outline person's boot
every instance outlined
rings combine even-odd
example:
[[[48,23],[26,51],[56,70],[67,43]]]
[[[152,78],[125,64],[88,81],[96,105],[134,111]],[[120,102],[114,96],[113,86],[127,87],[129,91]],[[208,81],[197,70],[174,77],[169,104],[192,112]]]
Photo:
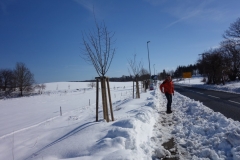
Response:
[[[166,112],[167,114],[171,114],[173,112],[171,110]]]
[[[171,108],[167,108],[167,109],[166,113],[169,114],[171,114],[172,113]]]

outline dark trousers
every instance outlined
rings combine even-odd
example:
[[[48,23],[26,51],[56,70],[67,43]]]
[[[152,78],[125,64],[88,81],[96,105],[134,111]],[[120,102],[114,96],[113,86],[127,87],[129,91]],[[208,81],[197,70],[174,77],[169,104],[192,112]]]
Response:
[[[167,111],[171,111],[172,98],[172,94],[166,93],[165,94],[165,95],[167,99]]]

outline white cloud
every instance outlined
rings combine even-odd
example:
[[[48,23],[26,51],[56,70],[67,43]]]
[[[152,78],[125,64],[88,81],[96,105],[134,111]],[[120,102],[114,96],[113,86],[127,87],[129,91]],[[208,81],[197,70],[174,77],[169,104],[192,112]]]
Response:
[[[187,22],[191,21],[203,23],[204,20],[204,22],[211,21],[224,21],[228,19],[232,14],[233,11],[229,11],[229,7],[224,6],[223,2],[222,4],[218,4],[216,0],[211,0],[193,1],[187,0],[185,1],[176,1],[171,5],[166,3],[160,6],[163,11],[168,14],[176,18],[176,20],[167,25],[166,28],[168,28],[172,26],[181,22]]]
[[[74,1],[87,10],[91,13],[93,13],[93,10],[95,15],[99,15],[100,13],[100,9],[98,4],[96,3],[99,1],[89,0],[72,0]]]
[[[88,1],[84,0],[73,0],[83,7],[89,11],[92,12],[93,8],[93,4],[91,0],[86,0]]]
[[[196,11],[188,12],[185,16],[184,14],[181,18],[180,16],[179,19],[173,22],[166,26],[168,27],[165,28],[168,28],[176,24],[186,20],[194,17],[201,13],[201,11],[199,10],[194,10]]]

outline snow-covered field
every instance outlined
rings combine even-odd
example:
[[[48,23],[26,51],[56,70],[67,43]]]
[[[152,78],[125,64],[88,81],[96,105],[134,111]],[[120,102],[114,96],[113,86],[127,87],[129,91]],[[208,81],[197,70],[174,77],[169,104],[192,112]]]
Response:
[[[57,159],[103,160],[128,159],[138,160],[141,159],[158,159],[171,156],[171,152],[176,152],[176,156],[183,160],[190,159],[219,159],[240,160],[240,122],[228,119],[221,114],[214,112],[200,103],[179,94],[175,93],[172,106],[174,112],[170,115],[165,113],[166,107],[166,101],[165,96],[161,93],[157,86],[154,91],[141,92],[141,99],[132,99],[132,82],[119,83],[115,82],[110,82],[111,92],[115,121],[107,123],[102,118],[102,109],[100,105],[99,112],[99,122],[95,122],[96,111],[95,107],[96,95],[95,89],[88,88],[86,82],[62,82],[60,83],[47,83],[45,93],[41,95],[19,98],[0,100],[0,160],[6,160],[13,159],[17,160],[28,159],[50,160]],[[168,150],[163,147],[164,143],[168,141],[174,137],[175,146]],[[199,85],[200,79],[196,78],[182,82],[185,85],[193,85],[191,82],[195,83],[194,85]],[[239,90],[234,90],[240,83],[233,83],[224,88],[232,92]],[[64,115],[60,116],[60,107]]]

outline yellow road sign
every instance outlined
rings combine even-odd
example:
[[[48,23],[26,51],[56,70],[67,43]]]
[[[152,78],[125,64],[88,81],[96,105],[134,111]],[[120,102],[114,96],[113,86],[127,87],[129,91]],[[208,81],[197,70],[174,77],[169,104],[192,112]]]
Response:
[[[182,77],[185,78],[191,78],[192,76],[191,72],[183,72]]]

